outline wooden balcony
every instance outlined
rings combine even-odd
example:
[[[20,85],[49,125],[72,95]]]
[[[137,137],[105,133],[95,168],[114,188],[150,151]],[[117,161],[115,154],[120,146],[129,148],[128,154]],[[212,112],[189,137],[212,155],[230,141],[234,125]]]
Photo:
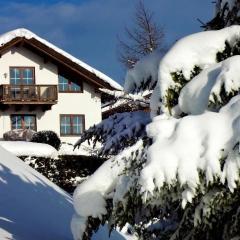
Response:
[[[3,105],[36,105],[53,105],[57,103],[58,95],[57,85],[17,85],[3,84],[5,85],[0,85],[0,104]]]

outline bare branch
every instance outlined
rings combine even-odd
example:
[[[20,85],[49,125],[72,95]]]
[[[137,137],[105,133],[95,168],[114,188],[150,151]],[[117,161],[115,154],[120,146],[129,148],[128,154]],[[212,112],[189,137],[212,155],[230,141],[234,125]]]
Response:
[[[162,50],[164,49],[164,43],[163,45],[165,35],[164,34],[163,28],[159,27],[154,21],[154,16],[153,12],[147,9],[146,8],[143,0],[139,0],[138,5],[137,3],[135,11],[134,22],[135,26],[131,29],[127,27],[125,29],[125,40],[118,37],[118,59],[125,67],[130,68],[134,67],[135,63],[141,58],[146,55],[147,55],[157,49]]]

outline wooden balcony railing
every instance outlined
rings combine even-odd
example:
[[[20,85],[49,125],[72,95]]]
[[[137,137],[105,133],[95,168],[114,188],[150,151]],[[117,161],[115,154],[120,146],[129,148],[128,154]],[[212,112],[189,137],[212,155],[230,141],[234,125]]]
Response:
[[[58,98],[58,94],[57,85],[10,85],[4,84],[6,85],[0,85],[0,100],[2,103],[17,104],[22,103],[24,104],[25,102],[31,104],[54,104],[56,103]]]

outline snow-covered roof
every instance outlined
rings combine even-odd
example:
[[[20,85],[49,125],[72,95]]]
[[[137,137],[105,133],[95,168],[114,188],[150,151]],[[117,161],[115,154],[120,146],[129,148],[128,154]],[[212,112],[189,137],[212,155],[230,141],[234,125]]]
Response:
[[[106,75],[92,67],[80,60],[49,42],[43,39],[32,32],[28,30],[23,28],[19,28],[6,33],[0,35],[0,47],[2,47],[13,40],[17,38],[24,38],[30,40],[30,39],[34,39],[38,41],[48,47],[67,58],[74,63],[85,69],[99,78],[107,84],[111,86],[113,88],[118,90],[122,90],[122,86],[112,79]]]

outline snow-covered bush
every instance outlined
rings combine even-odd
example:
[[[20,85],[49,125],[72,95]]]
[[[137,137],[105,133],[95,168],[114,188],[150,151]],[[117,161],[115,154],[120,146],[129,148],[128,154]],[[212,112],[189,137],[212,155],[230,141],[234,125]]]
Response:
[[[0,141],[0,146],[4,148],[8,151],[12,153],[14,155],[18,157],[24,156],[33,157],[39,157],[50,158],[54,159],[58,157],[58,151],[53,147],[47,144],[40,143],[36,143],[23,141]]]
[[[57,134],[54,132],[50,130],[48,131],[40,131],[36,133],[32,136],[31,142],[43,143],[48,144],[52,146],[57,150],[59,150],[61,145],[61,141]]]
[[[200,240],[227,239],[240,239],[240,196],[239,192],[240,182],[239,170],[240,164],[239,144],[240,138],[240,79],[239,75],[240,61],[237,51],[233,50],[238,44],[240,37],[240,26],[233,26],[217,31],[210,31],[194,34],[182,39],[174,45],[161,61],[158,76],[158,83],[153,94],[151,105],[155,115],[158,107],[160,115],[153,118],[152,122],[146,127],[147,137],[137,139],[133,145],[124,148],[118,155],[114,156],[103,165],[86,181],[78,186],[74,194],[74,200],[75,214],[72,221],[72,229],[75,240],[90,239],[93,230],[97,229],[100,223],[108,222],[110,229],[118,226],[122,227],[127,223],[131,224],[140,239],[189,239]],[[227,45],[231,51],[226,50]]]

